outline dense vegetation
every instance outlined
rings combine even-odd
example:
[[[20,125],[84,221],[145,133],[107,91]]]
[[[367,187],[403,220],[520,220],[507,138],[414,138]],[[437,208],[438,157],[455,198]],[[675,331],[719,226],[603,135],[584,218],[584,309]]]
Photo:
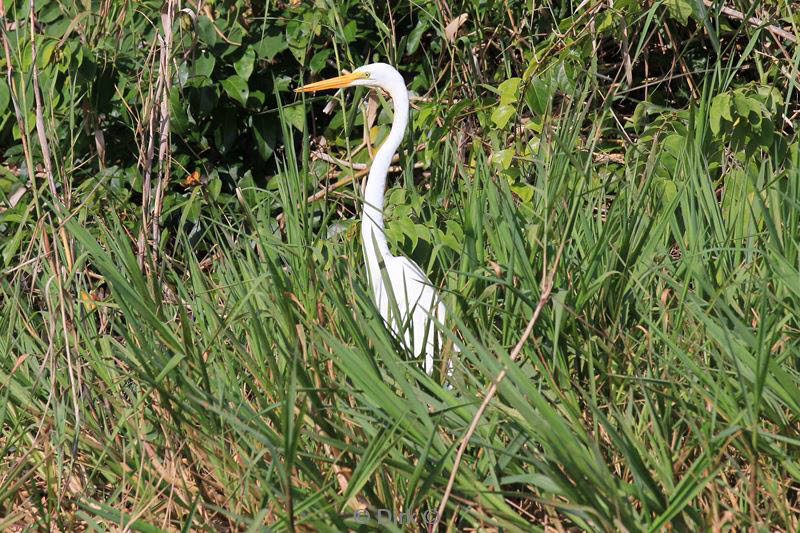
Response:
[[[424,530],[438,517],[437,530],[742,530],[797,531],[800,527],[800,111],[797,3],[732,0],[453,2],[294,1],[271,3],[214,0],[0,0],[2,15],[0,102],[0,530],[322,530]],[[393,111],[383,95],[362,89],[300,97],[294,87],[376,60],[398,65],[413,93],[413,122],[390,178],[386,218],[392,248],[416,260],[447,297],[446,343],[433,376],[427,376],[384,326],[369,296],[358,229],[361,181],[372,150],[387,133]],[[445,376],[456,343],[453,377]]]

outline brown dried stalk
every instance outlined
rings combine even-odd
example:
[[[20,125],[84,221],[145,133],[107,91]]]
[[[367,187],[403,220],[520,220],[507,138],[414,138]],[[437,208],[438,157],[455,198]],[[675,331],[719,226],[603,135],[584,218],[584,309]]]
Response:
[[[158,235],[158,216],[160,215],[163,192],[168,176],[168,170],[164,170],[168,150],[169,124],[168,98],[169,94],[169,64],[172,42],[172,23],[175,11],[175,0],[170,0],[165,7],[166,13],[162,13],[162,28],[165,34],[156,36],[160,52],[158,74],[155,91],[150,90],[145,106],[145,115],[148,126],[147,148],[143,160],[142,215],[142,226],[138,241],[138,264],[140,269],[144,269],[144,259],[147,252],[147,237],[152,229],[153,235]],[[153,202],[152,176],[156,137],[159,141],[159,157],[157,165],[158,179]],[[157,246],[154,236],[153,247]],[[151,203],[154,204],[151,212]]]
[[[172,56],[173,36],[173,24],[176,8],[176,0],[170,0],[166,6],[166,10],[161,15],[162,25],[164,34],[161,38],[160,73],[163,73],[164,83],[160,103],[160,136],[158,165],[159,171],[152,225],[152,237],[154,258],[156,254],[159,241],[159,224],[163,201],[163,194],[169,181],[171,153],[169,143],[170,124],[169,103],[169,94],[171,87],[171,77],[169,73],[169,63]]]
[[[756,17],[749,17],[746,22],[754,27],[762,27],[774,36],[779,37],[785,40],[793,43],[797,41],[797,37],[793,34],[776,25],[766,25],[764,21]],[[731,18],[742,21],[744,21],[744,13],[735,9],[724,6],[722,6],[720,12]],[[710,0],[704,0],[704,4],[708,7],[713,8],[713,2]]]
[[[49,144],[46,133],[42,100],[38,77],[38,71],[35,41],[35,1],[31,0],[30,15],[30,30],[32,61],[32,76],[35,105],[36,128],[46,174],[57,218],[60,225],[62,220],[62,209],[69,209],[69,196],[67,184],[63,183],[64,198],[59,198],[56,188]],[[71,248],[65,228],[61,227],[59,232],[63,245],[68,268],[71,272],[73,265]],[[31,167],[28,172],[33,172]]]

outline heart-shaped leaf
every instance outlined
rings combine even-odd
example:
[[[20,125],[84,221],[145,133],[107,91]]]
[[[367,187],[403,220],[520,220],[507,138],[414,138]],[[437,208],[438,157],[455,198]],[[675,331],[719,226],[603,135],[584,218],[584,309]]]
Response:
[[[240,105],[245,106],[249,95],[249,91],[247,82],[237,75],[233,75],[222,81],[222,85],[226,93],[233,99],[237,101]]]
[[[241,79],[247,81],[251,75],[253,70],[256,54],[252,47],[248,46],[241,58],[234,63],[234,68]]]
[[[514,116],[515,112],[514,106],[507,104],[498,106],[492,113],[491,119],[499,129],[504,129],[510,119]]]

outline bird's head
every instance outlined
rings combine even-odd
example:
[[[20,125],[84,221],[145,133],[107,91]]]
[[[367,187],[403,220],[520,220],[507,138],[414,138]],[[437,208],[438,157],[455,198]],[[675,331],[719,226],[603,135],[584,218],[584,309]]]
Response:
[[[399,88],[405,89],[405,82],[397,70],[385,63],[375,63],[362,66],[356,69],[351,73],[309,84],[296,89],[295,92],[308,92],[357,86],[364,86],[383,89],[391,94]]]

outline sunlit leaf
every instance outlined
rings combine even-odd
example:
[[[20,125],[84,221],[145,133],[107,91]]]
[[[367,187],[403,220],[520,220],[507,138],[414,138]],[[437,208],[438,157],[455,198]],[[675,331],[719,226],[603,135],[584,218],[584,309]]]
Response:
[[[514,117],[516,111],[514,106],[510,104],[503,105],[500,105],[493,110],[491,118],[497,128],[501,129],[505,128],[511,118]]]
[[[216,60],[215,56],[206,51],[205,51],[198,54],[193,65],[195,75],[200,76],[208,77],[210,78],[214,68]]]
[[[241,105],[245,107],[249,93],[247,82],[245,81],[237,75],[232,75],[221,82],[224,89],[227,94]]]
[[[256,54],[252,47],[248,46],[241,58],[240,58],[234,63],[234,67],[238,75],[242,80],[247,81],[252,73]]]
[[[711,102],[709,113],[711,130],[716,136],[720,130],[721,119],[724,118],[730,122],[732,122],[731,109],[731,99],[730,94],[724,93],[714,97]]]
[[[417,49],[423,34],[428,27],[427,20],[423,17],[420,18],[413,30],[409,33],[407,42],[406,43],[406,54],[409,55],[413,54]]]
[[[514,103],[519,99],[519,88],[522,81],[521,78],[513,77],[502,82],[498,87],[498,93],[500,97],[500,104],[502,105]]]

